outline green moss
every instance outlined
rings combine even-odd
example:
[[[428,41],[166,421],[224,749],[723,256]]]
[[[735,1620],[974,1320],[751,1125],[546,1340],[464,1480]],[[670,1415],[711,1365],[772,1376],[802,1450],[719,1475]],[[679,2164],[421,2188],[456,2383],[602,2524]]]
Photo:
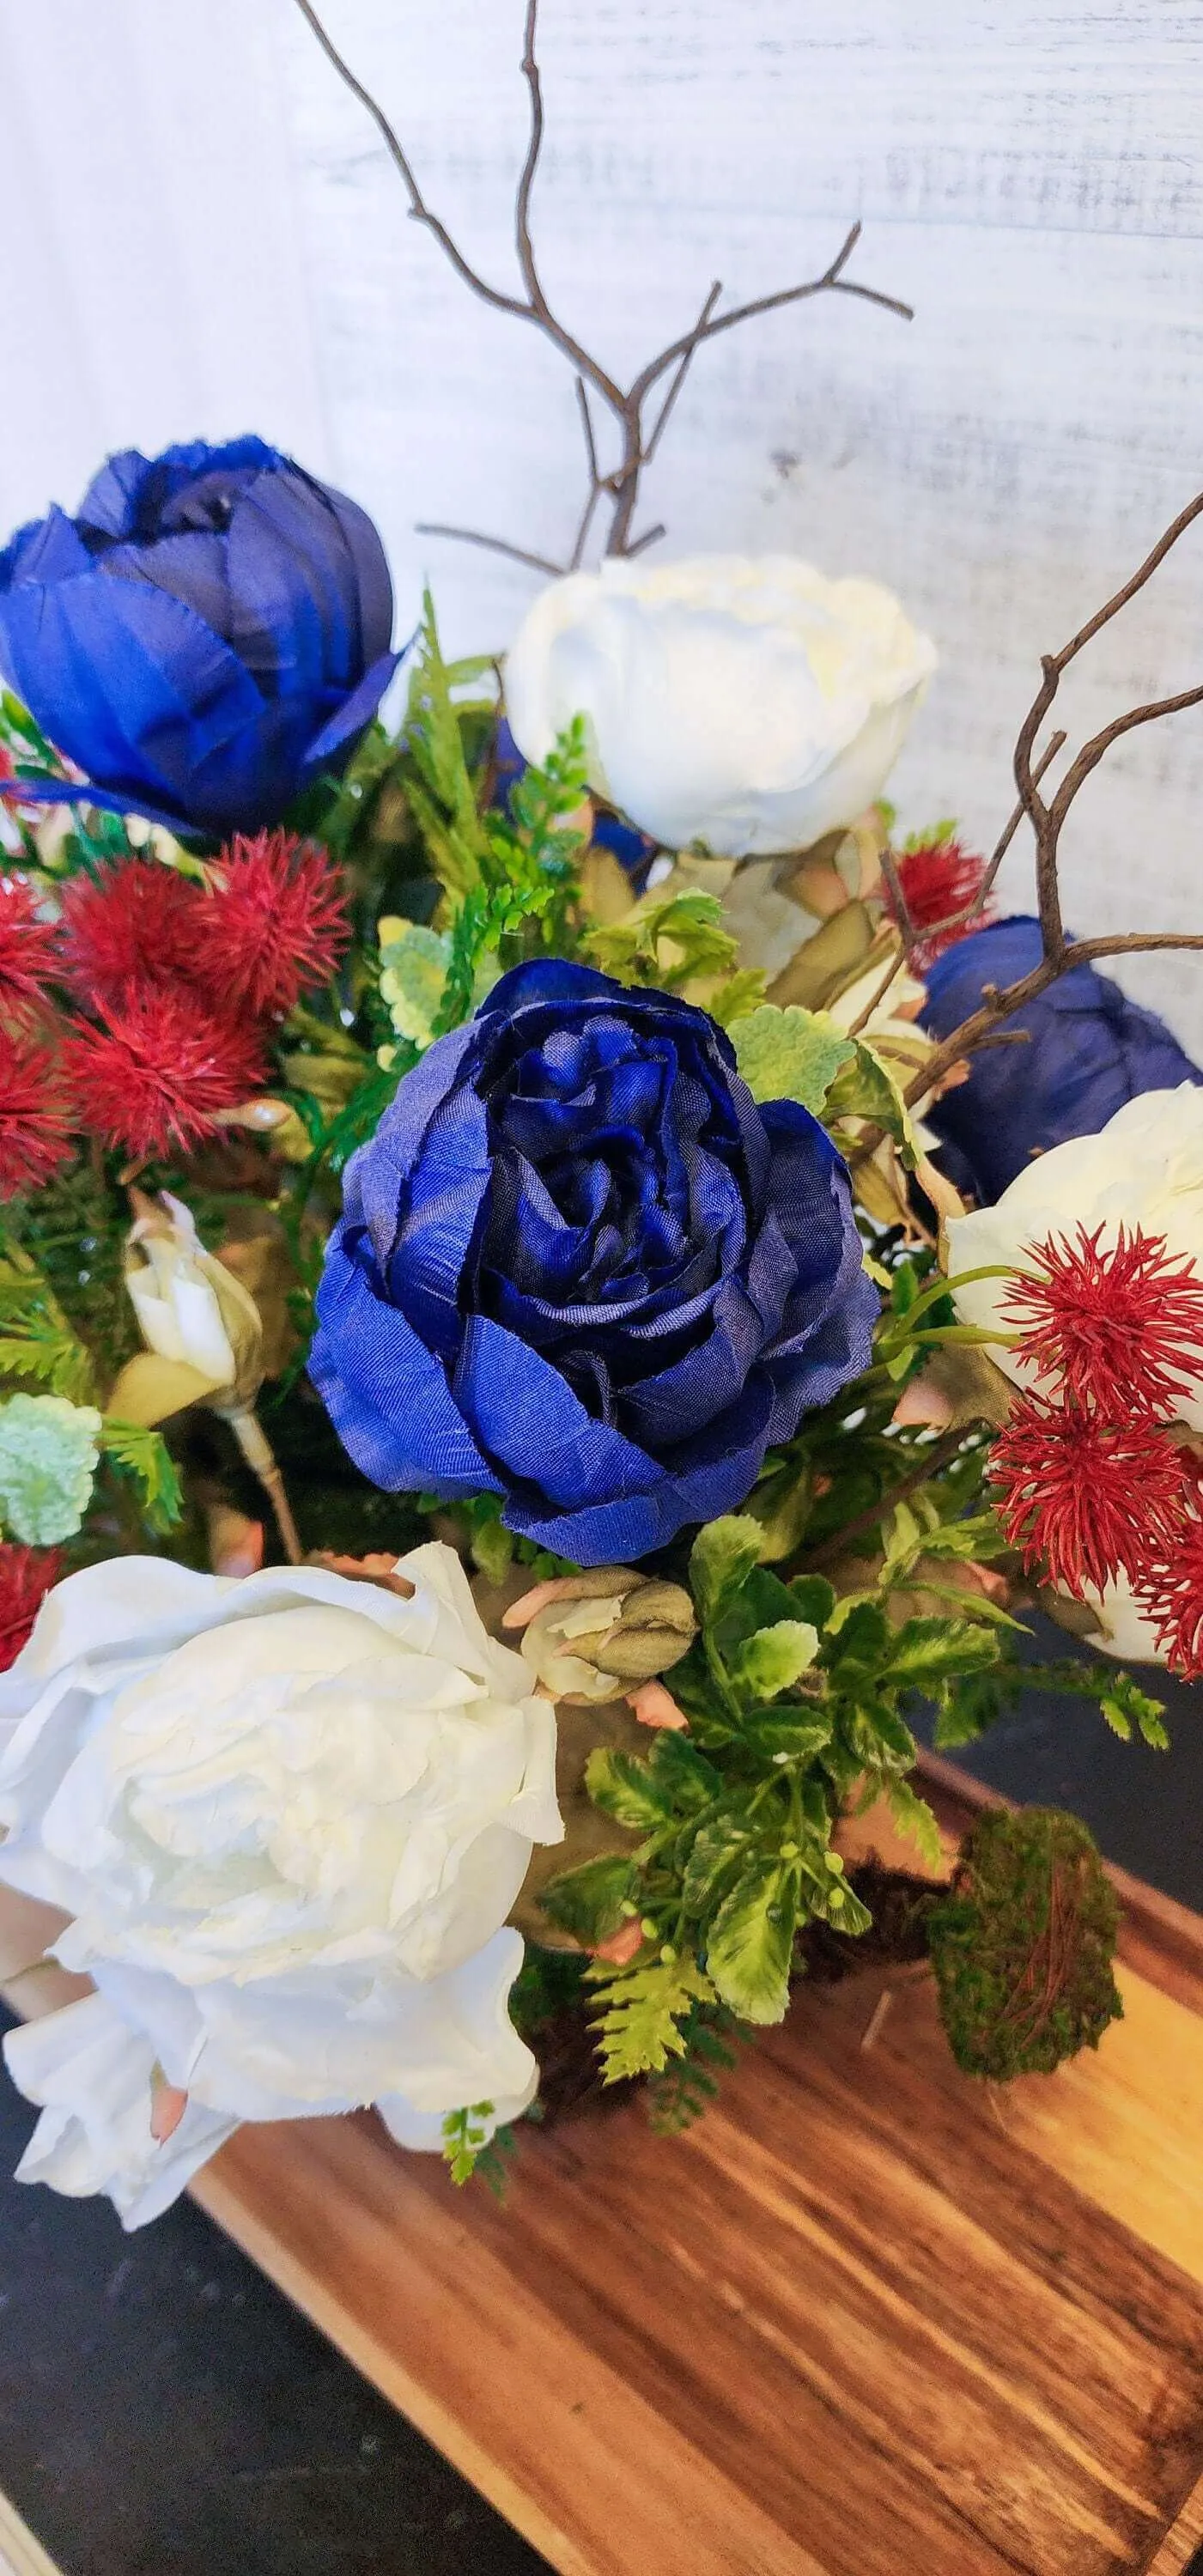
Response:
[[[1020,2073],[1048,2072],[1086,2046],[1095,2047],[1108,2024],[1123,2013],[1112,1970],[1120,1909],[1091,1836],[1080,1820],[1054,1809],[986,1812],[966,1839],[948,1895],[932,1912],[928,1928],[943,2021],[956,2062],[965,2072],[1004,2081]]]

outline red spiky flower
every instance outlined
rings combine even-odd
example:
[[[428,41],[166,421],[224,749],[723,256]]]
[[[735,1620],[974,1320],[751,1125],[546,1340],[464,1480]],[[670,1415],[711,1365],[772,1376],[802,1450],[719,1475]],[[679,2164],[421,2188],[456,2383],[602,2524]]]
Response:
[[[0,1672],[11,1667],[31,1633],[41,1603],[62,1574],[62,1559],[59,1551],[4,1542],[0,1547]]]
[[[73,1147],[72,1102],[60,1065],[50,1050],[0,1027],[0,1200],[43,1187],[71,1154]]]
[[[38,896],[28,879],[18,873],[0,876],[0,1009],[21,1019],[37,1008],[54,971],[55,925],[38,917]]]
[[[147,987],[106,1010],[103,1026],[77,1026],[66,1054],[86,1125],[137,1159],[190,1147],[212,1132],[216,1113],[241,1103],[263,1083],[265,1069],[257,1033],[226,1019],[183,989]]]
[[[1138,1603],[1155,1627],[1158,1645],[1174,1671],[1187,1680],[1203,1679],[1203,1503],[1198,1480],[1199,1461],[1183,1456],[1186,1467],[1184,1509],[1177,1536],[1160,1561],[1134,1586]]]
[[[1024,1251],[1032,1272],[1017,1277],[1007,1296],[1003,1314],[1026,1331],[1022,1356],[1043,1374],[1058,1373],[1065,1393],[1079,1406],[1090,1406],[1119,1420],[1143,1412],[1164,1418],[1173,1414],[1184,1391],[1203,1377],[1203,1281],[1188,1257],[1170,1258],[1164,1238],[1121,1227],[1114,1247],[1102,1248],[1102,1225],[1091,1234],[1079,1223],[1076,1240],[1052,1236]]]
[[[196,966],[197,916],[203,902],[202,890],[165,864],[135,856],[101,869],[95,878],[77,876],[64,889],[59,947],[61,975],[86,1005],[103,1010],[146,988],[194,980]]]
[[[1068,1402],[1047,1402],[1028,1394],[1020,1399],[990,1452],[989,1473],[1007,1542],[1022,1548],[1025,1572],[1042,1566],[1050,1582],[1081,1599],[1085,1585],[1101,1592],[1122,1570],[1136,1584],[1175,1543],[1184,1511],[1182,1469],[1173,1440],[1146,1418],[1117,1422]]]
[[[258,1017],[279,1016],[291,1009],[302,992],[328,981],[351,936],[343,877],[324,849],[277,828],[250,838],[235,836],[212,869],[212,893],[203,901],[197,928],[196,970],[210,988]]]
[[[964,914],[980,892],[987,870],[987,860],[966,850],[956,838],[921,844],[895,855],[895,865],[909,919],[918,937],[913,954],[920,968],[931,964],[944,950],[992,918],[991,906],[985,904],[971,924],[962,918],[946,928],[939,927],[952,917]],[[898,918],[892,889],[886,891],[886,907],[894,919]]]

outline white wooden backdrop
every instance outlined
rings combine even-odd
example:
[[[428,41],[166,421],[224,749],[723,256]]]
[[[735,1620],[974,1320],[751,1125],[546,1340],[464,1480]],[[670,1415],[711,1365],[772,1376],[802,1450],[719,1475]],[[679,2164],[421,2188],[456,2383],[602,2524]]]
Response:
[[[552,297],[610,366],[628,370],[687,325],[713,275],[740,299],[816,271],[860,215],[859,273],[916,305],[914,324],[831,298],[724,337],[700,358],[646,493],[673,546],[785,547],[888,580],[940,642],[943,668],[895,778],[907,823],[956,810],[978,842],[992,836],[1010,803],[1009,747],[1043,649],[1063,642],[1203,480],[1203,0],[543,0],[541,40],[550,134],[534,213]],[[415,224],[377,138],[286,0],[0,0],[5,347],[0,429],[0,514],[7,522],[77,493],[98,454],[115,443],[259,428],[365,500],[386,533],[404,619],[428,570],[454,645],[503,647],[531,587],[529,575],[412,533],[417,518],[469,520],[554,555],[574,522],[582,476],[570,374],[533,332],[475,305]],[[511,192],[526,133],[517,0],[327,0],[330,29],[402,130],[429,197],[490,276],[512,284]],[[1081,799],[1065,868],[1071,919],[1083,929],[1202,926],[1203,714],[1123,744]],[[1203,529],[1064,693],[1077,732],[1129,702],[1203,676]],[[1203,966],[1167,958],[1132,966],[1126,977],[1203,1053]],[[1030,862],[1017,846],[1008,889],[1023,899]]]

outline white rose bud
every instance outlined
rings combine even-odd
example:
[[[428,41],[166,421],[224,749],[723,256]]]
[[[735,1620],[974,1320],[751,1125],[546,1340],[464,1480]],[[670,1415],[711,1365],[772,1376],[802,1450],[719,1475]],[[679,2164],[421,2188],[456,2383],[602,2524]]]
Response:
[[[523,1628],[520,1651],[551,1697],[573,1706],[611,1700],[660,1675],[681,1659],[697,1631],[691,1596],[679,1585],[643,1577],[629,1568],[616,1567],[554,1579],[536,1587],[505,1612],[503,1625]]]
[[[831,580],[793,556],[709,556],[661,565],[609,559],[597,573],[574,573],[545,589],[527,613],[506,659],[507,717],[525,757],[540,763],[574,714],[586,716],[590,784],[669,850],[700,843],[717,857],[762,855],[810,846],[832,830],[852,824],[879,795],[936,664],[935,647],[910,623],[895,596],[869,579]]]
[[[263,1329],[257,1304],[241,1282],[202,1246],[190,1209],[166,1192],[158,1205],[146,1201],[127,1238],[125,1261],[126,1286],[148,1351],[178,1368],[190,1369],[203,1384],[195,1389],[195,1401],[220,1397],[233,1404],[254,1404],[263,1378]]]
[[[437,2150],[447,2113],[491,2102],[486,2128],[521,2112],[535,2089],[536,2062],[508,2020],[507,1997],[522,1958],[522,1936],[506,1925],[537,1844],[559,1841],[554,1715],[519,1656],[486,1635],[455,1551],[435,1542],[401,1560],[394,1589],[309,1566],[223,1580],[156,1559],[118,1558],[72,1575],[48,1597],[31,1640],[0,1684],[0,1880],[71,1915],[54,1953],[95,1982],[98,2004],[70,2007],[6,2042],[12,2075],[44,2110],[20,2173],[69,2192],[108,2190],[129,2227],[158,2213],[236,2123],[336,2112],[374,2103],[400,2144]]]
[[[303,1551],[280,1470],[254,1408],[266,1370],[264,1321],[256,1300],[225,1263],[203,1250],[190,1209],[166,1192],[158,1204],[134,1195],[141,1210],[127,1239],[124,1278],[147,1348],[121,1370],[110,1395],[109,1410],[117,1418],[153,1426],[193,1403],[204,1403],[228,1422],[248,1465],[269,1495],[289,1562],[300,1563]]]

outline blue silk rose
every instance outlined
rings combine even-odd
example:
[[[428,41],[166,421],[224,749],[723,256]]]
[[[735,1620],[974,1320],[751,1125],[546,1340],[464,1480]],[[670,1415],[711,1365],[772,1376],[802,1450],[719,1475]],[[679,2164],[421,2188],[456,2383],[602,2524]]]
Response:
[[[92,482],[74,521],[58,509],[18,531],[0,557],[0,664],[46,734],[89,780],[89,802],[220,837],[277,823],[300,788],[344,763],[392,677],[392,587],[380,537],[363,511],[254,436],[219,446],[184,444],[150,461],[133,449],[112,457]]]
[[[377,1133],[348,1165],[343,1216],[329,1247],[310,1371],[351,1458],[381,1488],[502,1493],[507,1526],[583,1565],[643,1557],[681,1528],[738,1507],[752,1487],[766,1451],[867,1366],[878,1299],[863,1269],[846,1169],[822,1127],[797,1103],[754,1103],[726,1037],[706,1013],[664,993],[628,990],[593,970],[547,958],[505,974],[470,1023],[439,1040],[403,1082]]]
[[[1118,985],[1087,964],[1075,968],[999,1027],[1020,1041],[986,1049],[971,1057],[969,1077],[923,1113],[941,1144],[940,1162],[954,1183],[985,1204],[993,1204],[1035,1155],[1071,1138],[1100,1132],[1120,1108],[1139,1094],[1203,1080],[1162,1020],[1128,999]],[[1015,916],[985,927],[947,949],[926,972],[927,995],[922,1024],[934,1038],[946,1037],[979,1007],[987,984],[1004,988],[1035,969],[1043,954],[1039,923],[1034,917]]]

